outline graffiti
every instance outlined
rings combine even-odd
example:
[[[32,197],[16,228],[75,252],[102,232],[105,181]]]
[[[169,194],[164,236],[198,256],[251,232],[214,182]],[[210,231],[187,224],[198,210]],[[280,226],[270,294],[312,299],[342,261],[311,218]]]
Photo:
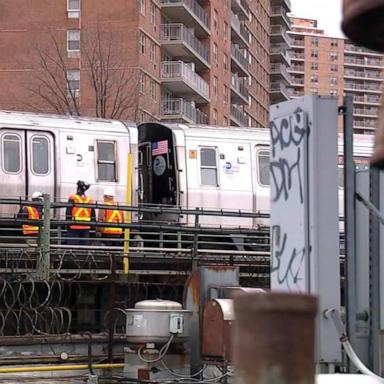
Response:
[[[295,191],[298,186],[300,203],[304,203],[303,181],[302,146],[307,133],[305,121],[305,116],[301,109],[297,109],[292,115],[274,120],[271,124],[272,148],[272,157],[270,165],[272,178],[274,195],[272,198],[274,202],[278,201],[282,196],[286,202],[289,197],[289,192]]]
[[[281,237],[281,230],[280,226],[274,226],[272,229],[272,238],[273,250],[271,272],[275,274],[275,278],[279,286],[283,286],[289,290],[301,291],[304,287],[303,286],[304,281],[303,274],[304,274],[306,249],[305,247],[298,249],[294,247],[291,249],[287,250],[287,244],[288,234],[284,233]]]

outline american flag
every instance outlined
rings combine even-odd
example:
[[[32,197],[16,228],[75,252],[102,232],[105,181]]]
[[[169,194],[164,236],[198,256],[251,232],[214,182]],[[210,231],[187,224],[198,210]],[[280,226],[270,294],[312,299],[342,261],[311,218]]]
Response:
[[[160,155],[162,154],[166,154],[168,151],[168,142],[167,140],[163,140],[153,143],[152,144],[152,156]]]

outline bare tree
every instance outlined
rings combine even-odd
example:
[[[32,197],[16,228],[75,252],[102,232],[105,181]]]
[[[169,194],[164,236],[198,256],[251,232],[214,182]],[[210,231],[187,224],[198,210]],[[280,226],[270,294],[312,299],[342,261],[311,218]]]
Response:
[[[76,69],[73,63],[74,59],[68,58],[66,40],[63,31],[48,31],[48,44],[40,44],[36,46],[38,66],[32,86],[28,88],[36,102],[29,102],[29,106],[40,111],[48,108],[60,114],[80,115],[85,104],[87,111],[91,109],[94,115],[101,118],[130,119],[137,120],[139,104],[138,100],[140,75],[138,68],[129,64],[129,53],[116,32],[103,29],[99,24],[94,27],[86,30],[82,30],[80,49],[80,56],[77,60],[81,73],[81,87],[87,95],[87,99],[79,98],[78,92],[73,88],[71,80],[68,76],[70,70]]]

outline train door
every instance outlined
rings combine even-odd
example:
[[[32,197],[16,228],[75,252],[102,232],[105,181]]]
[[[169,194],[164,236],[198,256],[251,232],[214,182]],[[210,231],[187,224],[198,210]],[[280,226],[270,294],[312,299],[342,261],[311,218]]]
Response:
[[[152,166],[151,143],[147,142],[139,145],[139,165],[138,169],[139,183],[139,204],[148,204],[152,202]]]
[[[35,131],[27,131],[26,140],[26,160],[25,169],[27,170],[26,177],[27,196],[31,196],[35,191],[39,191],[43,193],[48,194],[53,198],[55,195],[55,172],[54,149],[54,140],[52,134],[47,132]]]

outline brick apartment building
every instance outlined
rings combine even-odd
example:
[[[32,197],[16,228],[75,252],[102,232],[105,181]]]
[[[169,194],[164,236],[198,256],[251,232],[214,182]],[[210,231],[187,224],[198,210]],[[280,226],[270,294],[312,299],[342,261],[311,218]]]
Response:
[[[291,64],[289,68],[290,80],[290,88],[286,95],[286,99],[314,93],[337,96],[341,99],[346,94],[352,94],[354,101],[354,132],[359,133],[373,133],[377,123],[383,77],[384,62],[383,55],[355,45],[346,39],[329,37],[325,35],[323,30],[317,28],[317,21],[312,19],[292,18],[292,27],[289,33],[291,50]]]
[[[0,82],[2,91],[0,95],[0,109],[39,110],[45,112],[74,113],[130,119],[138,121],[153,120],[234,125],[267,126],[269,105],[270,27],[270,0],[54,0],[33,0],[27,8],[25,0],[3,0],[0,9]]]

